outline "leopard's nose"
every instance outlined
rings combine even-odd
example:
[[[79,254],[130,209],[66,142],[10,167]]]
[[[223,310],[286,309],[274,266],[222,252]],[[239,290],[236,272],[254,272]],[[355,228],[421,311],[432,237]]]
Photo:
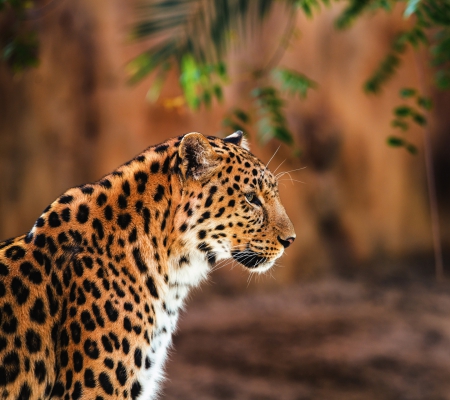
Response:
[[[284,248],[287,248],[294,242],[295,238],[296,237],[289,237],[285,239],[282,239],[279,235],[278,237],[278,241],[282,244]]]

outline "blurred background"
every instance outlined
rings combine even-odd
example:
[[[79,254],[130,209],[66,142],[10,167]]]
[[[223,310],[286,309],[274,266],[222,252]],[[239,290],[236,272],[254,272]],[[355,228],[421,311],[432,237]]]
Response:
[[[317,84],[305,97],[286,97],[285,114],[293,142],[274,139],[263,142],[250,122],[247,131],[253,153],[266,162],[277,152],[270,164],[271,171],[294,171],[280,182],[281,198],[296,229],[297,239],[278,264],[266,276],[250,276],[241,267],[219,269],[191,298],[183,315],[168,364],[162,399],[450,399],[450,287],[446,280],[436,284],[429,199],[424,154],[424,128],[430,133],[444,267],[450,262],[450,95],[433,87],[432,74],[425,51],[405,50],[401,66],[378,95],[364,93],[363,85],[391,48],[394,37],[410,23],[403,15],[404,5],[388,13],[370,13],[361,17],[347,30],[335,30],[335,22],[344,9],[340,3],[324,7],[310,18],[300,11],[293,20],[293,34],[287,47],[278,51],[289,18],[284,10],[275,8],[252,36],[235,35],[227,59],[229,85],[224,86],[223,101],[193,111],[186,103],[176,68],[169,71],[157,97],[149,91],[156,78],[155,72],[130,86],[126,65],[152,43],[128,39],[139,14],[135,2],[123,0],[56,0],[39,2],[25,19],[39,37],[39,66],[18,72],[5,62],[0,63],[0,236],[2,240],[28,231],[43,209],[67,188],[98,179],[150,145],[190,131],[222,136],[228,133],[222,124],[230,109],[247,107],[256,72],[271,62],[302,72]],[[432,99],[434,107],[427,115],[427,127],[412,126],[405,135],[417,150],[417,154],[385,144],[392,131],[393,109],[402,102],[398,92],[405,87],[416,87]],[[8,10],[0,13],[0,37],[3,42],[17,20]]]

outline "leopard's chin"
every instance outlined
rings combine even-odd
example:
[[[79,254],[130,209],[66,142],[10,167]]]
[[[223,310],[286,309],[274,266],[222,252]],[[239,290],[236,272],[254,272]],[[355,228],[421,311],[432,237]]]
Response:
[[[252,270],[252,272],[263,272],[267,270],[275,263],[262,255],[247,248],[246,250],[240,251],[236,250],[232,251],[232,255],[233,259],[242,265]]]

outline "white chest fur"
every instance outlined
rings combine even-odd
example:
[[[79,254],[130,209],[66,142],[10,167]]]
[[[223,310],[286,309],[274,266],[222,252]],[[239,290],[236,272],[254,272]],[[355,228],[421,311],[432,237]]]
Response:
[[[137,377],[142,389],[138,400],[151,400],[157,397],[160,382],[164,375],[163,367],[172,341],[172,335],[176,328],[180,311],[191,288],[197,286],[202,280],[206,278],[210,268],[203,254],[199,252],[191,255],[189,264],[184,264],[181,269],[179,265],[170,265],[171,269],[167,289],[160,295],[160,299],[154,302],[153,306],[155,314],[153,331],[151,335],[150,345],[143,350],[143,356],[144,364],[139,372]]]

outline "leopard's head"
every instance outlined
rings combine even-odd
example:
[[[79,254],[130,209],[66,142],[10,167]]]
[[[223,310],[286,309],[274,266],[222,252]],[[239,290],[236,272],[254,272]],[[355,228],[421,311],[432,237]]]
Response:
[[[184,195],[179,210],[182,215],[179,220],[184,240],[207,254],[212,261],[231,258],[253,271],[262,272],[267,271],[293,242],[296,236],[293,226],[280,200],[277,181],[274,175],[249,150],[240,130],[224,139],[203,136],[199,133],[191,133],[184,136],[179,146],[180,170]],[[181,222],[187,217],[188,223]]]

